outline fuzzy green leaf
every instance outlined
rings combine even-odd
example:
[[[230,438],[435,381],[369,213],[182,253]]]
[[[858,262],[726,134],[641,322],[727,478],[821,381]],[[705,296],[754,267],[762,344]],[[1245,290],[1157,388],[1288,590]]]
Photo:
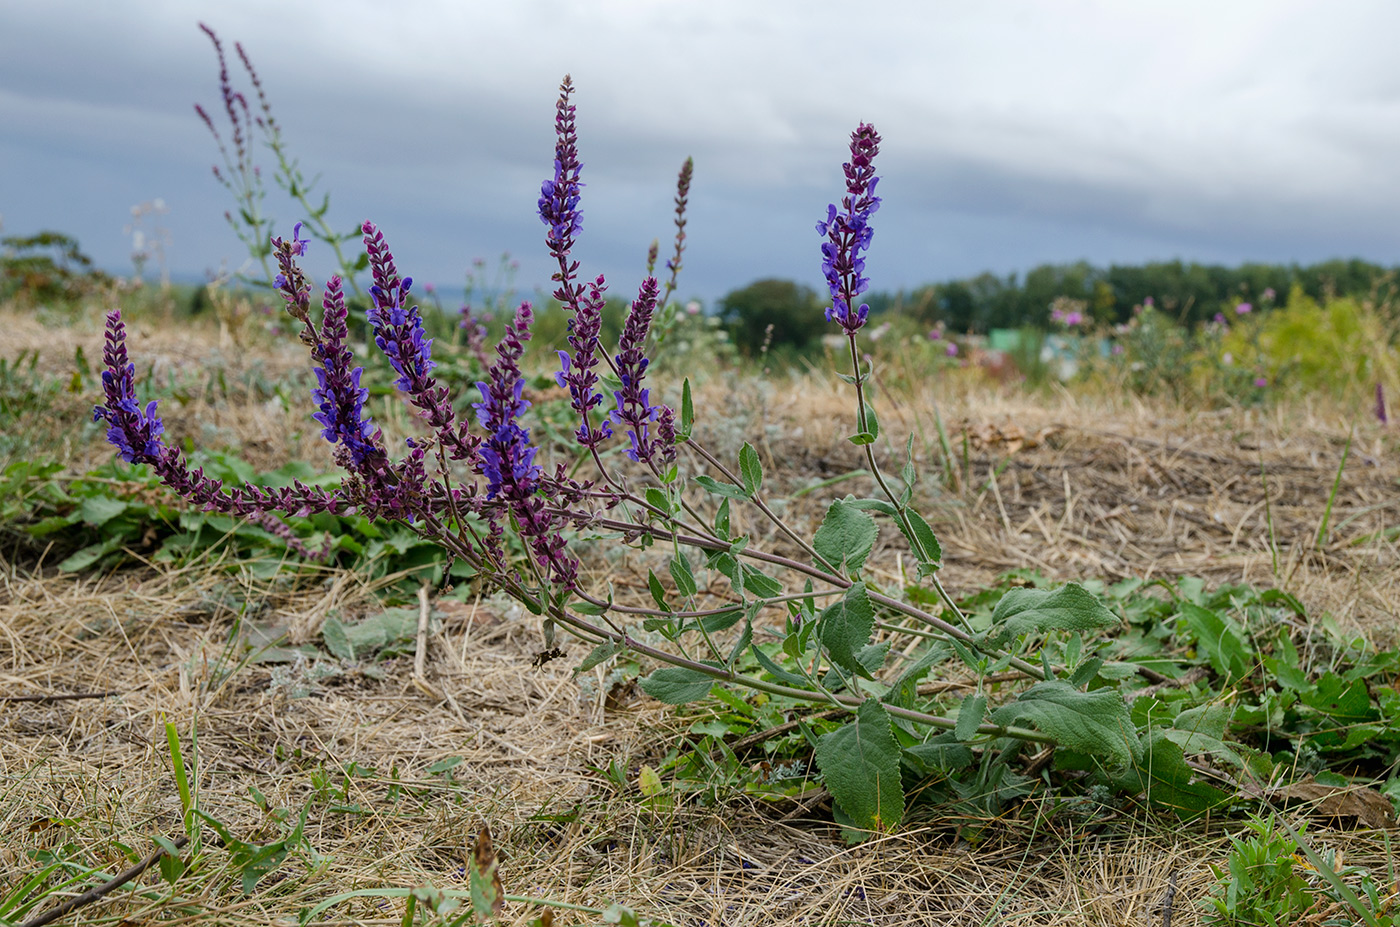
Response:
[[[697,586],[688,560],[683,552],[678,552],[669,565],[669,570],[679,592],[687,598],[695,596],[697,592]]]
[[[1115,785],[1127,792],[1142,792],[1151,805],[1170,808],[1183,818],[1193,818],[1231,800],[1231,795],[1198,779],[1194,770],[1186,763],[1181,746],[1168,737],[1165,732],[1157,731],[1149,739],[1141,762],[1115,779]]]
[[[971,741],[977,734],[985,713],[987,702],[985,695],[977,694],[971,694],[964,699],[956,719],[955,735],[957,740],[964,743]]]
[[[878,529],[873,518],[853,505],[850,500],[837,500],[829,507],[822,524],[813,537],[813,546],[826,561],[838,569],[844,568],[847,572],[857,572],[870,554],[878,534]]]
[[[749,494],[742,488],[729,483],[720,482],[706,475],[694,476],[695,482],[708,492],[730,498],[740,499],[747,498]]]
[[[739,451],[739,463],[743,482],[746,493],[750,496],[756,494],[761,485],[763,474],[761,463],[757,453],[750,443],[745,442]]]
[[[1111,766],[1126,767],[1141,753],[1141,746],[1126,703],[1117,689],[1101,689],[1090,692],[1081,691],[1060,680],[1045,680],[1034,685],[1013,702],[995,711],[990,718],[995,723],[1005,725],[1029,723],[1067,749],[1105,758]]]
[[[904,812],[904,798],[900,774],[900,749],[894,737],[889,715],[879,701],[873,698],[861,703],[853,722],[819,738],[816,749],[816,761],[831,795],[857,828],[875,832],[889,831],[900,823]]]
[[[933,572],[940,567],[942,554],[941,547],[932,529],[921,515],[912,509],[905,509],[908,526],[902,519],[899,523],[902,532],[909,541],[912,549],[921,566],[921,573]]]
[[[585,658],[573,672],[575,676],[584,673],[607,660],[624,649],[622,645],[612,640],[606,640],[595,647]]]
[[[873,630],[873,612],[864,583],[855,583],[847,591],[843,598],[826,607],[821,613],[818,619],[821,640],[832,662],[849,672],[871,679],[871,674],[856,656],[869,643]]]
[[[716,681],[713,677],[695,670],[682,667],[662,667],[640,682],[642,690],[659,701],[675,705],[683,704],[704,698]]]
[[[1077,584],[1071,583],[1054,590],[1019,588],[1008,591],[997,604],[992,616],[993,631],[990,642],[995,647],[1026,633],[1059,630],[1086,632],[1117,626],[1120,620],[1092,594]]]

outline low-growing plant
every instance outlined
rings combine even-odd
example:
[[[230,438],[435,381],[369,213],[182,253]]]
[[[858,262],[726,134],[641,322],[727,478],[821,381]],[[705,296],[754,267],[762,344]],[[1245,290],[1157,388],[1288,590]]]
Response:
[[[1179,681],[1185,672],[1151,635],[1131,633],[1133,614],[1149,607],[1118,594],[1129,632],[1102,639],[1125,622],[1085,585],[1021,581],[957,601],[942,584],[940,542],[915,503],[919,475],[910,438],[898,473],[889,473],[865,353],[864,255],[872,241],[880,135],[864,122],[851,135],[845,193],[817,225],[830,303],[823,314],[836,328],[853,397],[852,435],[873,493],[832,500],[814,533],[800,531],[771,503],[764,459],[750,442],[724,461],[696,438],[696,405],[686,380],[677,407],[663,403],[650,379],[652,328],[680,269],[690,162],[680,171],[676,248],[665,287],[649,272],[630,304],[614,354],[603,348],[602,321],[608,281],[584,275],[571,253],[582,227],[580,166],[572,81],[565,77],[556,107],[554,168],[537,204],[556,269],[553,295],[570,317],[556,384],[567,393],[574,455],[546,466],[530,428],[548,428],[523,394],[528,380],[520,365],[535,314],[528,302],[515,308],[472,403],[476,428],[442,377],[421,314],[380,230],[368,221],[361,230],[370,272],[368,330],[398,377],[393,383],[428,431],[393,447],[366,411],[367,388],[350,346],[345,281],[332,276],[313,316],[310,281],[297,263],[309,246],[299,223],[288,240],[272,238],[277,287],[316,363],[315,418],[347,474],[338,485],[298,478],[277,486],[210,474],[165,441],[156,402],[140,405],[121,314],[108,314],[102,404],[94,411],[122,456],[209,513],[262,520],[282,516],[357,518],[411,532],[486,589],[500,590],[540,617],[544,640],[536,664],[559,658],[559,630],[591,644],[579,673],[620,657],[662,664],[639,683],[653,697],[676,706],[712,697],[731,709],[705,736],[776,719],[761,703],[788,717],[804,704],[827,710],[798,731],[811,760],[788,754],[788,773],[817,780],[833,795],[835,817],[855,838],[899,827],[916,794],[939,795],[988,816],[1035,789],[1049,762],[1094,784],[1193,816],[1236,800],[1231,773],[1270,781],[1274,706],[1225,704],[1218,693],[1182,685],[1128,701],[1132,686]],[[1304,668],[1281,641],[1266,650],[1220,606],[1178,597],[1169,616],[1222,683],[1296,713],[1314,750],[1355,750],[1374,740],[1393,752],[1363,681]],[[585,579],[580,558],[588,544],[628,552],[645,569],[650,602],[622,601],[608,584]],[[912,575],[890,581],[870,563],[882,528],[907,550]],[[1246,684],[1260,660],[1289,668],[1285,690]],[[1260,726],[1253,745],[1225,739],[1236,722]],[[964,686],[925,684],[961,664]],[[1187,756],[1208,756],[1216,763],[1206,781]],[[776,540],[758,544],[760,527]]]

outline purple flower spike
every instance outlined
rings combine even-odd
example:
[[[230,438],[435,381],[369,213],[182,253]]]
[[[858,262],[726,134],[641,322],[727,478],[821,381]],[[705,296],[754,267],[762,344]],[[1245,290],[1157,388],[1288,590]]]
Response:
[[[616,405],[609,418],[614,424],[626,426],[632,446],[626,453],[633,461],[645,462],[651,460],[655,449],[648,431],[648,423],[654,421],[659,410],[649,403],[649,390],[641,387],[649,361],[643,352],[646,339],[658,298],[658,283],[654,277],[647,277],[643,283],[637,299],[632,303],[619,344],[620,351],[614,358],[616,371],[622,382],[622,389],[613,393]]]
[[[538,449],[529,444],[529,432],[517,422],[531,404],[522,398],[524,380],[518,364],[530,335],[529,327],[533,319],[530,303],[521,304],[497,347],[498,361],[489,369],[487,381],[477,383],[484,400],[474,405],[479,423],[488,434],[480,450],[482,472],[488,479],[487,498],[494,498],[509,488],[515,497],[524,498],[532,494],[542,468],[532,463]]]
[[[580,417],[581,423],[575,437],[581,446],[592,448],[612,436],[611,426],[605,421],[595,428],[590,423],[588,412],[603,402],[603,395],[597,388],[598,376],[593,369],[598,362],[599,339],[604,303],[605,280],[600,276],[589,285],[587,294],[581,299],[577,313],[569,322],[569,344],[575,349],[572,358],[567,352],[559,351],[562,368],[556,376],[556,382],[570,393],[572,407]]]
[[[274,285],[286,302],[289,315],[306,324],[309,318],[311,284],[293,258],[306,254],[307,240],[298,238],[303,224],[298,222],[294,227],[292,241],[286,242],[279,237],[272,238],[271,243],[280,271],[274,279]]]
[[[407,394],[425,420],[438,432],[440,438],[454,447],[454,457],[461,459],[470,453],[461,429],[453,429],[455,419],[447,388],[439,385],[430,374],[436,365],[431,356],[432,339],[425,337],[419,306],[407,304],[413,278],[400,278],[391,253],[380,231],[371,222],[364,222],[362,229],[375,283],[369,288],[373,307],[366,316],[373,329],[375,343],[384,353],[399,376],[394,385]]]
[[[103,389],[107,404],[94,407],[93,421],[105,420],[108,424],[107,440],[119,450],[123,458],[133,464],[158,464],[165,451],[159,436],[164,432],[163,423],[156,413],[157,403],[153,400],[142,411],[136,399],[134,383],[134,365],[129,360],[125,342],[125,327],[118,310],[114,309],[107,314],[104,353]]]
[[[549,228],[546,240],[551,253],[562,262],[572,248],[574,236],[581,230],[582,214],[578,208],[581,184],[579,179],[582,166],[578,159],[575,120],[575,107],[570,101],[573,88],[571,77],[567,74],[560,85],[560,95],[556,108],[556,146],[553,178],[543,182],[538,206],[540,218]]]
[[[869,288],[869,279],[863,275],[865,263],[860,253],[868,250],[873,233],[868,220],[878,209],[881,199],[874,194],[878,180],[873,171],[873,159],[878,154],[880,137],[872,125],[861,123],[851,137],[851,161],[844,164],[847,194],[842,200],[840,213],[835,205],[829,205],[826,220],[817,223],[817,231],[828,239],[822,246],[822,267],[833,303],[826,311],[827,320],[838,322],[847,335],[853,335],[865,324],[870,309],[865,303],[853,309],[854,299]]]
[[[377,471],[385,462],[381,433],[364,414],[363,405],[369,391],[360,385],[363,368],[350,366],[354,356],[345,343],[348,337],[348,315],[340,276],[329,280],[323,299],[322,339],[312,351],[318,366],[314,370],[319,385],[312,395],[320,410],[312,416],[324,426],[322,433],[329,442],[341,444],[349,455],[352,467],[357,470],[369,465]]]

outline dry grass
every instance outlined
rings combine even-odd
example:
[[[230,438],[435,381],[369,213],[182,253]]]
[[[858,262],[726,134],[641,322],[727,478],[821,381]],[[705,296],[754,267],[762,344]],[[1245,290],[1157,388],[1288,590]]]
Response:
[[[375,608],[375,592],[344,573],[289,585],[262,585],[216,561],[174,570],[138,569],[72,579],[8,566],[0,575],[0,697],[111,692],[101,699],[0,702],[0,897],[35,867],[34,851],[69,853],[111,873],[150,848],[149,835],[182,832],[164,721],[197,738],[199,806],[246,841],[271,842],[284,828],[249,797],[256,787],[272,809],[307,810],[308,846],[245,897],[217,849],[208,868],[149,901],[122,891],[75,914],[73,922],[295,924],[298,911],[345,890],[432,884],[460,889],[470,835],[490,823],[507,892],[598,908],[615,899],[677,924],[1162,924],[1158,905],[1175,877],[1175,927],[1197,924],[1231,825],[1208,821],[1188,828],[1148,812],[1098,819],[1045,811],[1038,798],[996,821],[938,820],[856,847],[847,847],[820,804],[810,807],[729,795],[719,804],[648,805],[637,792],[637,770],[677,742],[687,722],[636,693],[609,698],[600,671],[583,685],[569,673],[583,651],[533,670],[530,657],[541,648],[538,620],[485,599],[437,602],[441,626],[429,642],[425,688],[414,684],[411,656],[313,681],[286,678],[290,664],[240,660],[234,622],[310,641],[328,613],[353,616]],[[980,387],[876,402],[895,449],[910,432],[928,480],[922,491],[947,556],[946,581],[957,594],[971,592],[1010,568],[1031,567],[1057,578],[1186,577],[1288,588],[1310,607],[1390,643],[1396,623],[1395,485],[1400,478],[1393,437],[1370,423],[1359,426],[1322,545],[1314,543],[1347,435],[1347,423],[1325,410],[1236,411],[1209,416],[1112,397],[1034,399]],[[849,398],[821,378],[746,389],[714,376],[697,399],[707,434],[731,460],[740,434],[757,435],[773,490],[795,522],[812,524],[830,496],[870,490],[862,477],[795,497],[801,488],[864,465],[849,443]],[[175,412],[173,431],[194,434],[214,420],[263,467],[323,451],[282,424],[305,410],[276,413],[199,396]],[[33,342],[60,366],[75,338],[98,357],[100,332],[92,323],[56,332],[2,313],[6,356]],[[209,364],[212,334],[163,328],[132,343],[141,363]],[[318,923],[398,924],[402,903],[362,897],[327,910]],[[1387,871],[1382,844],[1370,836],[1318,829],[1320,844],[1347,849],[1347,862]],[[953,489],[938,484],[937,407],[959,458],[967,434],[969,466]],[[903,551],[887,532],[871,562],[885,581],[899,579]],[[224,360],[283,372],[301,364],[299,351]],[[624,790],[596,770],[616,761],[629,771]],[[537,909],[513,902],[503,922],[522,925]],[[596,922],[596,917],[559,910],[556,923]],[[428,769],[449,757],[463,758],[447,775]],[[100,448],[78,449],[75,463],[101,459]],[[618,569],[602,559],[589,565],[597,577]],[[161,884],[153,870],[138,881],[149,890]]]

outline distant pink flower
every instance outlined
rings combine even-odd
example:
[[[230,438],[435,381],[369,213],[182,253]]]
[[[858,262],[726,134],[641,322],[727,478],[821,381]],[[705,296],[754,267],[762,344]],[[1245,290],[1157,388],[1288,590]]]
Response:
[[[1264,388],[1268,386],[1268,378],[1261,376],[1255,378],[1254,385],[1259,388]]]
[[[1112,347],[1112,354],[1116,356],[1124,354],[1124,346],[1120,343],[1115,343]]]
[[[955,342],[949,342],[946,347],[946,354],[950,357],[954,357],[958,355],[958,348]]]
[[[701,310],[700,302],[692,301],[686,304],[685,309],[686,313],[693,316],[699,314]]]
[[[1151,307],[1155,305],[1153,297],[1148,296],[1143,301],[1143,307]]]
[[[1216,313],[1213,320],[1220,325],[1224,325],[1227,321],[1225,316],[1221,313]]]
[[[436,289],[433,283],[427,283],[424,288],[426,293],[431,294],[435,294]]]
[[[1265,301],[1271,301],[1276,298],[1276,294],[1273,288],[1266,288],[1261,295],[1262,299]]]
[[[942,331],[939,329],[933,329],[928,332],[928,338],[931,340],[940,340],[942,337]]]
[[[1249,314],[1252,310],[1252,304],[1241,302],[1235,308],[1236,314],[1241,316]]]

